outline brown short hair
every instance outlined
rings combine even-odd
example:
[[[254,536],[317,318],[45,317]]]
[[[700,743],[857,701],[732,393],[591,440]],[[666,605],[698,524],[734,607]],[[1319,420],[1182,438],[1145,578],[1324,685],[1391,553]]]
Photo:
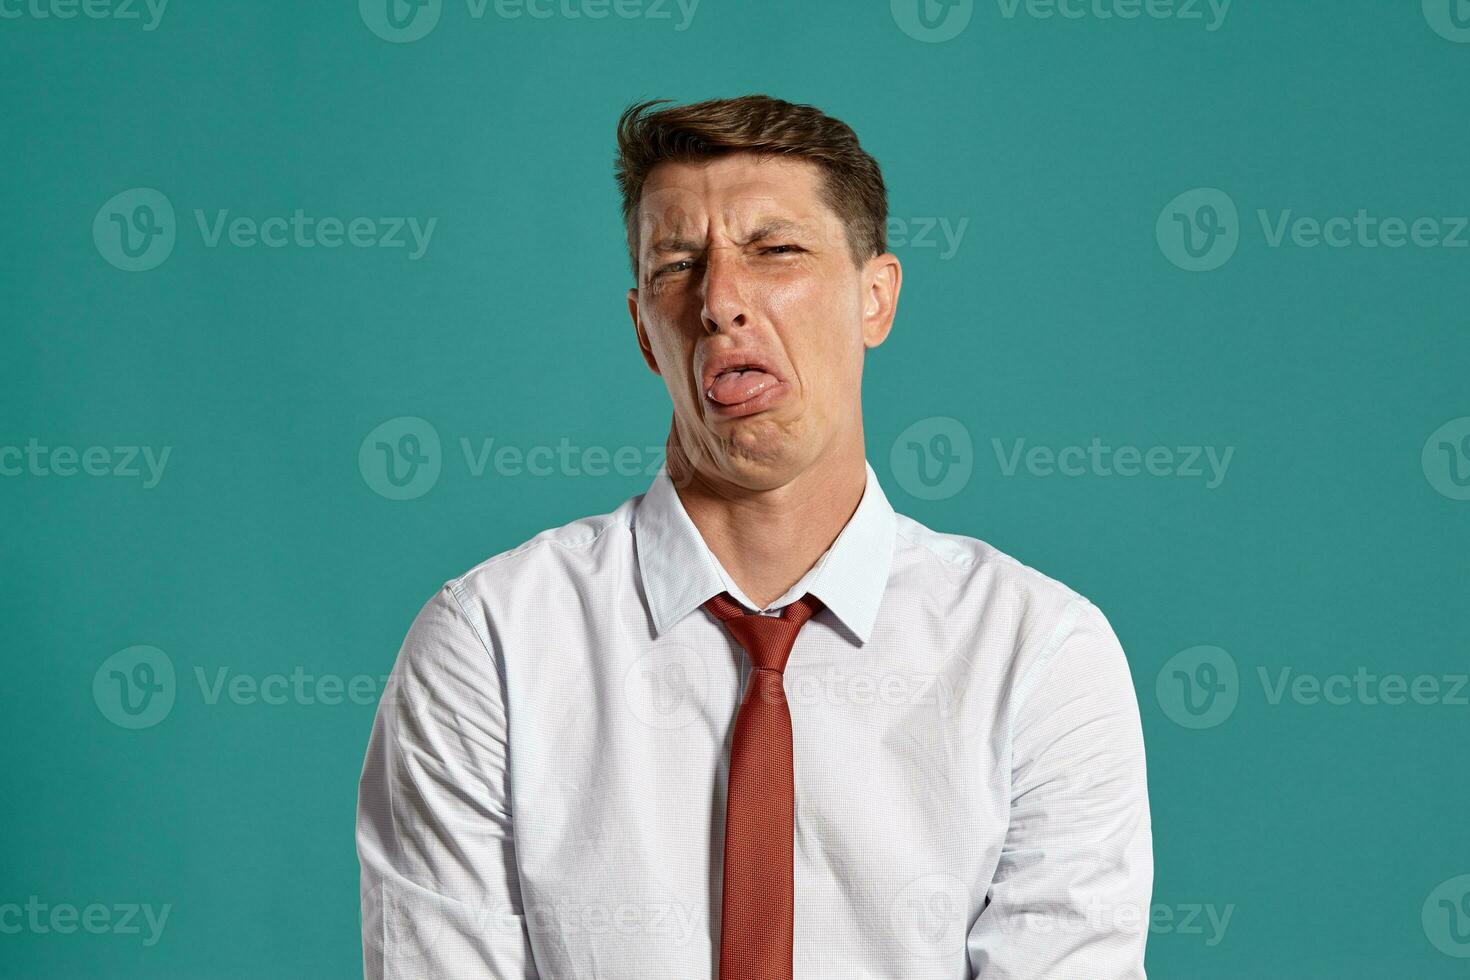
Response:
[[[639,243],[636,216],[646,178],[658,163],[695,160],[739,152],[796,157],[814,162],[823,172],[823,200],[842,221],[853,260],[857,265],[886,251],[887,200],[885,184],[878,164],[861,146],[851,127],[811,106],[791,103],[764,95],[749,95],[731,99],[716,99],[649,112],[653,107],[673,100],[652,100],[632,105],[622,113],[617,127],[618,149],[614,170],[622,196],[622,209],[633,275],[637,281]]]

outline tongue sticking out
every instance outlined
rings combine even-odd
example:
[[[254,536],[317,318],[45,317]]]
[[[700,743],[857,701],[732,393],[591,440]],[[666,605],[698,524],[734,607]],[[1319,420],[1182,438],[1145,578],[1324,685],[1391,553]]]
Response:
[[[774,376],[766,372],[754,369],[727,371],[718,376],[708,393],[712,400],[723,405],[734,405],[747,401],[777,382]]]

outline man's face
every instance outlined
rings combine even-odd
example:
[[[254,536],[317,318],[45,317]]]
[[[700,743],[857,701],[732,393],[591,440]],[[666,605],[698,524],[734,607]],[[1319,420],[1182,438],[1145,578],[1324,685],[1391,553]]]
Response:
[[[752,489],[783,486],[829,451],[862,453],[860,385],[864,350],[882,343],[892,323],[901,277],[898,260],[888,253],[855,266],[841,220],[820,200],[821,171],[808,161],[740,154],[693,162],[667,162],[655,167],[645,184],[638,212],[639,281],[627,298],[644,359],[664,380],[673,403],[675,432],[680,448],[703,477]]]

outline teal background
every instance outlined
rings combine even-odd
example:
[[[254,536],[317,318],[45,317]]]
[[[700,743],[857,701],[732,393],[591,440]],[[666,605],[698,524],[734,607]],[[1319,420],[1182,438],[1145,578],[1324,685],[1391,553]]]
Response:
[[[0,445],[173,447],[162,479],[25,473],[2,477],[5,790],[0,805],[0,902],[171,904],[160,941],[133,935],[0,934],[0,977],[348,977],[361,975],[353,805],[372,704],[206,702],[194,674],[385,675],[413,615],[442,581],[548,527],[614,508],[648,477],[471,474],[459,445],[662,446],[668,396],[638,358],[623,302],[628,276],[611,170],[616,114],[637,98],[695,99],[758,92],[816,105],[851,124],[884,167],[894,219],[968,221],[958,250],[895,244],[906,273],[896,329],[868,361],[865,391],[869,456],[896,508],[935,528],[981,537],[1092,598],[1108,615],[1129,654],[1146,732],[1156,847],[1155,906],[1234,908],[1223,939],[1157,928],[1148,945],[1151,977],[1466,977],[1470,947],[1420,919],[1431,891],[1470,870],[1469,706],[1270,703],[1256,673],[1462,675],[1467,671],[1469,503],[1439,489],[1420,452],[1437,427],[1470,414],[1469,249],[1269,246],[1255,214],[1466,216],[1470,47],[1437,34],[1416,1],[1235,2],[1218,31],[1180,19],[1042,19],[982,1],[957,37],[933,44],[908,36],[886,3],[701,2],[685,31],[673,19],[472,16],[462,0],[446,2],[434,30],[410,44],[381,40],[353,4],[171,2],[159,22],[44,18],[4,0],[0,140]],[[213,214],[437,217],[429,249],[205,247],[194,209]],[[990,442],[1085,446],[1095,436],[1112,445],[1235,447],[1226,479],[1003,474]],[[1154,235],[1161,208],[1192,187],[1221,188],[1240,209],[1239,250],[1216,271],[1187,273],[1171,262]],[[107,262],[92,238],[93,218],[116,193],[156,187],[177,209],[177,245],[156,269],[127,273]],[[163,650],[178,673],[176,703],[160,724],[134,731],[113,723],[92,682],[104,659],[139,643]],[[375,491],[358,449],[375,425],[404,415],[427,419],[442,440],[442,474],[422,497],[394,501]],[[1170,720],[1155,681],[1175,653],[1207,643],[1239,665],[1238,705],[1220,725],[1196,730]],[[889,461],[898,434],[929,417],[954,417],[973,441],[972,478],[943,500],[919,499]]]

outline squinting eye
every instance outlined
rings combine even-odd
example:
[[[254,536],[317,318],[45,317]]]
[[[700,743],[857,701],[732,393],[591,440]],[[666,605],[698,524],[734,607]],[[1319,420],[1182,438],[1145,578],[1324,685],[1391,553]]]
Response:
[[[685,260],[678,262],[669,264],[654,271],[654,279],[667,273],[685,271],[681,266],[686,267],[692,264],[689,260]]]
[[[770,247],[765,250],[769,253],[789,254],[800,250],[799,246],[787,244],[775,246]],[[782,252],[779,250],[790,250],[787,252]]]

